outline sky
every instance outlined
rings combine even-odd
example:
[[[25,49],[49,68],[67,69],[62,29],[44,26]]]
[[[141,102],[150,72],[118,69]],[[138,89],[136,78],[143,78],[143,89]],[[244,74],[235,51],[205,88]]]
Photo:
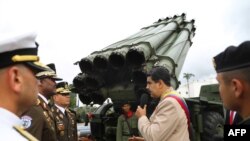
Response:
[[[150,25],[160,18],[170,17],[186,13],[186,20],[195,19],[196,30],[192,45],[190,48],[181,72],[179,78],[184,84],[183,73],[191,73],[195,75],[194,79],[204,79],[216,75],[212,63],[212,57],[216,55],[230,45],[237,45],[246,40],[250,40],[250,27],[250,18],[249,14],[250,10],[250,1],[246,0],[0,0],[0,35],[10,32],[23,31],[35,31],[37,34],[37,42],[40,44],[39,49],[39,56],[44,64],[55,63],[58,76],[71,83],[73,79],[80,71],[79,66],[73,64],[91,53],[123,39],[137,32],[143,27]]]

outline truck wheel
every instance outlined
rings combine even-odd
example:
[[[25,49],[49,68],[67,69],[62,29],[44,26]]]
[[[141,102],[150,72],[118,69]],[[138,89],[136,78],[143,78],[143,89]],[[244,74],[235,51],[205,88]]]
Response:
[[[224,121],[222,115],[217,112],[213,112],[211,111],[203,114],[203,132],[201,137],[202,141],[223,141]]]

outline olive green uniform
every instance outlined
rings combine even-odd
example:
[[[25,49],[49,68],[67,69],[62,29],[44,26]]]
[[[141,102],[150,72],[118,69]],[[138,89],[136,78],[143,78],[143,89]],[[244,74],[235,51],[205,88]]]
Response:
[[[37,105],[31,107],[27,112],[23,114],[22,118],[21,118],[24,124],[23,124],[27,131],[37,138],[38,140],[43,141],[57,141],[55,129],[56,129],[55,126],[54,117],[49,107],[44,101],[42,98],[38,97],[38,101]]]
[[[60,110],[59,109],[56,105],[53,105],[51,109],[56,119],[57,131],[56,130],[57,137],[59,141],[77,141],[77,129],[76,120],[76,116],[73,112],[68,109],[65,109],[65,113],[64,113]]]
[[[127,118],[127,122],[124,115],[120,115],[118,119],[117,125],[116,140],[117,141],[128,141],[128,138],[134,135],[137,135],[138,137],[138,120],[134,113],[133,114],[130,118]],[[128,123],[130,126],[130,128],[129,130],[129,128]],[[130,132],[130,129],[132,130]],[[132,132],[133,133],[129,133],[131,132]]]

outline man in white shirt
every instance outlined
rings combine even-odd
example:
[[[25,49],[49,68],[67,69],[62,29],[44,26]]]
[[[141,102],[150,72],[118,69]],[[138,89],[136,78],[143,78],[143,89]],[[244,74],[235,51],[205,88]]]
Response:
[[[32,33],[27,34],[22,34],[6,37],[6,38],[1,36],[0,43],[0,87],[1,85],[0,92],[0,134],[1,132],[0,140],[13,141],[38,140],[35,138],[22,128],[22,123],[19,117],[31,106],[35,104],[36,102],[38,90],[37,85],[37,80],[35,74],[42,71],[48,70],[49,68],[39,62],[39,57],[37,56],[38,44],[35,42],[36,34]]]

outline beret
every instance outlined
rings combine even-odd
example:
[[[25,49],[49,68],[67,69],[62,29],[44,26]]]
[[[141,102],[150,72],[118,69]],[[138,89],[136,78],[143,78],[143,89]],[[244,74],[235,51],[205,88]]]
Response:
[[[229,71],[250,67],[250,41],[246,41],[242,43],[237,47],[235,46],[230,46],[225,49],[225,50],[214,57],[213,56],[213,61],[215,69],[217,73]]]

